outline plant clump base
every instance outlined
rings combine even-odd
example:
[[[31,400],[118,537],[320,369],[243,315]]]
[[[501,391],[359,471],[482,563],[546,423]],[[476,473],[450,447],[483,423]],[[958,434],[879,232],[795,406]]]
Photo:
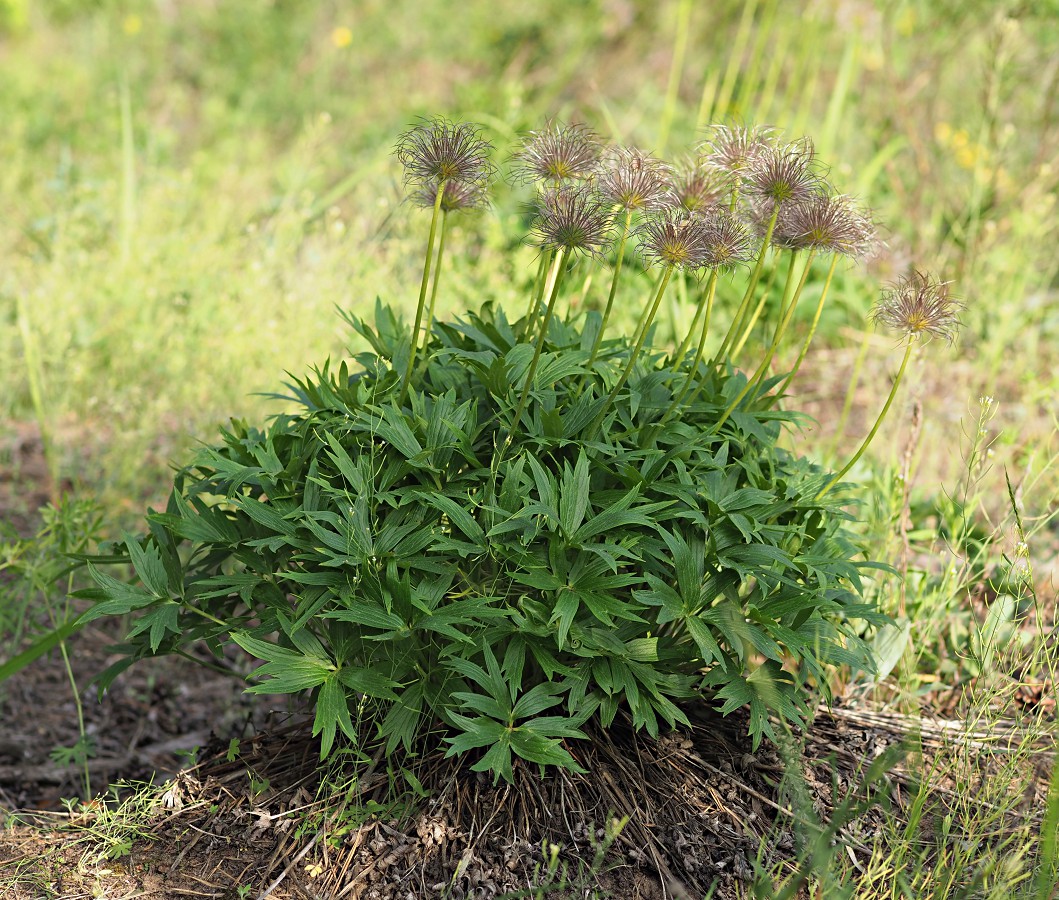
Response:
[[[686,709],[693,727],[653,738],[633,730],[625,717],[572,748],[585,773],[515,764],[513,782],[495,784],[460,757],[446,758],[424,744],[421,755],[372,753],[368,765],[348,758],[319,766],[319,740],[309,737],[305,720],[297,716],[237,745],[214,740],[197,766],[153,789],[152,817],[141,822],[142,835],[121,860],[107,860],[84,836],[91,824],[48,819],[51,832],[20,825],[0,839],[0,883],[11,900],[38,896],[28,881],[6,880],[6,872],[62,871],[60,890],[84,889],[92,878],[111,897],[122,887],[148,898],[191,895],[211,897],[268,896],[277,900],[307,896],[399,900],[410,897],[499,898],[542,887],[548,897],[623,897],[702,897],[727,898],[745,895],[752,880],[757,849],[767,839],[774,851],[765,862],[770,869],[795,859],[798,827],[780,788],[786,766],[773,746],[753,749],[740,713],[724,719],[702,703]],[[813,806],[830,810],[842,797],[832,797],[833,776],[845,785],[859,783],[870,760],[903,739],[915,724],[866,719],[836,709],[834,715],[821,711],[803,737],[796,764]],[[876,806],[839,833],[852,846],[878,826],[882,811]],[[629,818],[618,831],[612,822]]]

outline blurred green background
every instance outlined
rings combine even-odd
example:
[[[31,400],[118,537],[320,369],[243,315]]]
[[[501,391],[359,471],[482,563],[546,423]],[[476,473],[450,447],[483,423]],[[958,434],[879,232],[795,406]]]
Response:
[[[284,375],[347,352],[348,332],[334,307],[368,314],[377,296],[407,310],[416,296],[427,220],[404,200],[392,143],[418,116],[440,115],[483,123],[503,165],[519,135],[552,117],[588,123],[604,137],[671,156],[695,147],[709,121],[765,122],[814,139],[836,185],[874,208],[887,245],[868,267],[840,272],[802,405],[821,420],[820,437],[837,414],[860,345],[871,350],[855,407],[876,404],[893,364],[891,337],[866,335],[865,317],[882,283],[916,266],[937,271],[969,305],[961,349],[930,348],[918,365],[911,396],[923,399],[938,478],[950,475],[954,430],[981,393],[999,397],[1008,460],[1029,467],[1054,438],[1055,353],[1059,314],[1056,196],[1059,179],[1059,6],[1054,2],[679,0],[514,0],[310,2],[306,0],[0,0],[0,423],[36,423],[50,439],[62,477],[131,512],[164,492],[166,465],[230,416],[260,417],[277,406],[254,393],[277,390]],[[443,314],[493,298],[521,309],[535,270],[533,249],[524,245],[526,191],[500,187],[492,210],[455,228],[439,308]],[[4,445],[0,465],[15,466],[17,453]],[[901,451],[882,443],[873,452],[886,458]]]

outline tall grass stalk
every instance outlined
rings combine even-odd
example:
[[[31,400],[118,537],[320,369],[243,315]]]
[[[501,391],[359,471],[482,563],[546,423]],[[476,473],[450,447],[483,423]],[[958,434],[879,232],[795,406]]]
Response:
[[[672,56],[663,109],[659,124],[657,153],[664,153],[668,142],[678,104],[679,91],[690,31],[690,19],[693,5],[692,0],[680,0],[678,11]]]
[[[59,456],[53,440],[51,429],[51,415],[47,404],[42,361],[27,302],[22,291],[17,289],[15,299],[19,332],[21,339],[25,369],[33,411],[37,424],[49,479],[48,489],[53,505],[59,502],[61,485]]]

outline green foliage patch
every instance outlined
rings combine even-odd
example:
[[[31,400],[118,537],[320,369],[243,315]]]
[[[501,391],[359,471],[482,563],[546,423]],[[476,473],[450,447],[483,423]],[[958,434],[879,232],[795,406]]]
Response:
[[[149,515],[149,534],[127,537],[105,561],[131,561],[140,583],[125,584],[93,566],[97,587],[80,593],[96,602],[86,617],[131,614],[132,627],[120,661],[102,676],[103,687],[134,660],[203,642],[218,655],[231,640],[261,662],[253,692],[311,693],[322,754],[329,754],[339,732],[355,741],[360,720],[374,721],[388,751],[411,747],[421,731],[443,722],[450,753],[480,753],[473,767],[510,779],[513,759],[578,768],[564,741],[586,737],[582,728],[592,716],[608,727],[622,706],[650,734],[687,722],[680,702],[706,694],[726,713],[747,704],[754,741],[773,734],[773,719],[796,723],[808,712],[808,680],[826,692],[824,665],[872,666],[848,620],[882,618],[860,598],[862,566],[840,502],[820,493],[826,473],[776,445],[781,431],[796,415],[746,403],[715,427],[747,381],[730,367],[710,373],[677,418],[664,416],[688,377],[660,354],[641,354],[625,391],[607,398],[635,347],[623,336],[605,340],[589,368],[601,318],[596,312],[579,322],[553,317],[534,373],[530,404],[519,400],[533,351],[499,309],[488,306],[455,322],[436,323],[406,390],[401,377],[411,353],[411,331],[380,303],[374,324],[349,320],[372,346],[352,367],[326,364],[289,386],[300,411],[278,416],[262,431],[237,421],[178,474],[166,511]]]

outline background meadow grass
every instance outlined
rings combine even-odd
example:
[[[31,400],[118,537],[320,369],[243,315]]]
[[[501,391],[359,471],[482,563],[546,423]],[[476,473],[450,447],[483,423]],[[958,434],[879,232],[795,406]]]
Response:
[[[378,296],[411,314],[418,291],[426,222],[404,202],[392,143],[415,117],[439,114],[483,123],[503,165],[518,135],[552,117],[589,123],[605,137],[671,155],[693,147],[708,121],[745,120],[812,136],[838,187],[873,206],[887,244],[866,269],[840,269],[796,404],[818,419],[796,438],[802,452],[839,462],[871,422],[896,367],[894,340],[865,325],[880,284],[916,266],[938,272],[968,304],[960,345],[923,347],[884,432],[854,473],[865,485],[862,521],[877,550],[908,577],[879,587],[883,601],[905,624],[893,673],[875,695],[910,711],[935,695],[965,694],[961,709],[972,720],[1029,714],[1028,738],[998,769],[952,755],[947,772],[919,783],[987,786],[995,806],[1017,811],[1032,778],[1044,713],[1019,713],[1009,702],[1024,685],[1051,679],[1053,625],[1057,351],[1059,344],[1059,162],[1059,6],[1054,2],[747,2],[502,0],[355,2],[0,0],[0,424],[36,422],[50,444],[53,465],[76,495],[99,498],[115,533],[165,495],[168,465],[231,416],[258,420],[279,408],[261,395],[327,357],[347,357],[351,335],[334,307],[367,316]],[[534,250],[522,244],[527,195],[501,188],[490,211],[456,221],[438,310],[444,315],[492,299],[521,314],[535,271]],[[1037,842],[965,804],[956,812],[969,860],[946,858],[896,820],[871,879],[885,886],[908,860],[921,860],[924,884],[941,869],[983,873],[978,887],[1001,898],[1033,874],[1029,849],[1006,869],[1013,849]],[[630,326],[644,301],[628,278],[620,304]],[[607,285],[577,281],[587,303],[602,302]],[[851,380],[849,425],[836,435]]]

